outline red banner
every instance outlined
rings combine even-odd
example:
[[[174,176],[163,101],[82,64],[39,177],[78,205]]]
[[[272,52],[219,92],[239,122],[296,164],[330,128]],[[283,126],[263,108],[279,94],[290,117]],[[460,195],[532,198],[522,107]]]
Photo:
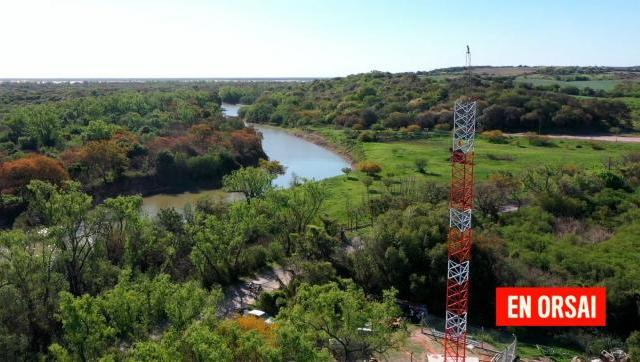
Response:
[[[496,288],[496,326],[606,326],[606,289],[602,287],[585,288],[573,287],[512,287],[508,288]]]

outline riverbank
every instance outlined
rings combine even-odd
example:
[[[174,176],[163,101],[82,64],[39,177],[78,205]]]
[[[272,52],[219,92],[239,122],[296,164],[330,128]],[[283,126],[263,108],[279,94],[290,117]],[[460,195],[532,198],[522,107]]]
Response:
[[[292,128],[286,128],[271,124],[267,124],[249,123],[245,122],[246,125],[251,126],[257,129],[262,128],[270,128],[280,130],[319,146],[340,156],[353,167],[359,161],[364,157],[363,152],[354,152],[354,150],[339,142],[331,140],[325,135],[316,132],[310,129]],[[224,114],[228,118],[238,117],[238,111],[245,105],[239,104],[229,104],[223,103],[222,105]]]
[[[300,129],[293,130],[293,134],[298,137],[302,138],[308,141],[335,153],[339,155],[345,159],[352,167],[360,160],[355,157],[353,152],[344,146],[337,143],[331,141],[321,134],[308,131]]]
[[[358,155],[353,150],[338,142],[330,140],[325,134],[319,133],[315,130],[311,129],[291,128],[287,128],[269,124],[260,124],[246,123],[248,125],[275,129],[286,132],[294,136],[302,139],[321,147],[338,155],[346,161],[353,167],[356,163],[362,160],[362,155]]]

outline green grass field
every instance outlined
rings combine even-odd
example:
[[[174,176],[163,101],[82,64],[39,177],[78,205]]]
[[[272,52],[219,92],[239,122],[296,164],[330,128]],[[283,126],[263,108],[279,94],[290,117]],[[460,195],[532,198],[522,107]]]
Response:
[[[544,165],[559,165],[574,164],[589,169],[602,168],[610,159],[615,160],[630,152],[640,152],[640,144],[611,142],[598,142],[595,150],[594,144],[589,141],[571,140],[553,140],[553,146],[545,147],[532,146],[526,139],[513,137],[508,144],[493,144],[481,138],[476,141],[476,163],[475,174],[478,181],[486,180],[490,174],[499,171],[506,171],[518,174],[527,169]],[[449,158],[450,136],[437,136],[424,140],[380,143],[375,142],[362,144],[366,159],[377,162],[383,166],[382,175],[390,175],[396,177],[413,176],[417,178],[446,183],[450,182],[450,163]],[[365,194],[365,187],[359,179],[359,174],[355,172],[349,176],[339,176],[324,181],[330,189],[331,197],[328,203],[328,214],[343,220],[346,216],[344,210],[347,202],[360,203]],[[421,158],[427,160],[426,175],[416,171],[415,160]],[[372,193],[383,192],[384,186],[380,180],[376,180],[370,189]],[[340,132],[325,129],[323,133]]]
[[[613,90],[616,85],[622,82],[622,80],[612,79],[600,79],[581,81],[565,81],[546,78],[529,77],[520,76],[516,78],[516,83],[529,83],[534,86],[538,86],[540,85],[544,86],[548,85],[557,84],[561,86],[575,86],[581,89],[584,88],[589,87],[595,90],[602,90],[609,91]]]
[[[492,144],[482,139],[476,140],[476,177],[480,180],[485,179],[492,173],[498,171],[506,171],[518,173],[532,166],[574,164],[588,168],[599,167],[611,157],[615,159],[630,151],[640,151],[640,144],[605,142],[597,143],[603,150],[595,150],[589,141],[557,140],[549,147],[541,147],[531,146],[525,138],[512,138],[509,144]],[[448,182],[450,175],[449,147],[451,146],[449,137],[441,136],[425,140],[406,142],[380,143],[367,143],[363,145],[367,159],[381,163],[386,171],[390,171],[397,175],[417,174],[414,160],[421,158],[426,159],[428,163],[427,170],[427,177],[436,181]]]

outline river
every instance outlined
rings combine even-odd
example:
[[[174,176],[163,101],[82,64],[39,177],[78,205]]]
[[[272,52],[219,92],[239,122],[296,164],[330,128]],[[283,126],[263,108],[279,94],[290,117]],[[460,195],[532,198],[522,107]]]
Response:
[[[335,153],[325,148],[321,147],[278,128],[264,125],[252,125],[263,134],[262,146],[270,160],[278,160],[286,169],[286,173],[274,180],[274,186],[279,187],[288,187],[294,175],[305,178],[319,180],[339,175],[344,167],[350,166],[347,161]],[[239,194],[227,193],[219,189],[212,189],[195,192],[188,192],[173,194],[161,194],[145,197],[142,206],[143,212],[151,216],[156,215],[161,208],[173,207],[180,210],[189,203],[193,203],[204,196],[230,201],[240,198]],[[240,105],[223,104],[223,113],[227,116],[237,116]]]

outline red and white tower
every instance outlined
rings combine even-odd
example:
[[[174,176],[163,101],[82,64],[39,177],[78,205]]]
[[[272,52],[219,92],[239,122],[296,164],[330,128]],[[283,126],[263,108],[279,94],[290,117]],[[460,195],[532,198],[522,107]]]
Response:
[[[476,102],[465,100],[455,102],[452,155],[452,175],[450,199],[450,226],[448,238],[448,262],[445,335],[445,362],[464,362],[466,355],[466,339],[469,286],[469,274],[472,240],[472,213],[474,194],[474,143],[476,120]],[[467,72],[469,72],[470,60],[470,52],[467,46]]]

